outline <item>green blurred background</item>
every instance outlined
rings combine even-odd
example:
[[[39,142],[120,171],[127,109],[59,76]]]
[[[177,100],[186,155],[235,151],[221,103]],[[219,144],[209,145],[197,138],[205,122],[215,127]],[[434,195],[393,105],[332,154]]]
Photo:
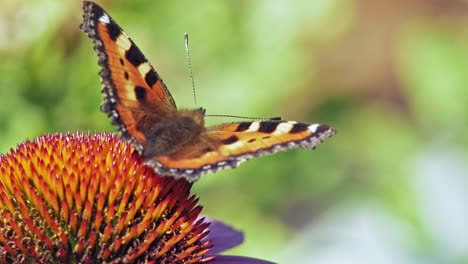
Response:
[[[293,1],[280,0],[196,1],[108,0],[99,2],[136,42],[164,79],[180,107],[194,107],[184,48],[183,33],[189,31],[192,61],[199,105],[207,108],[207,114],[229,114],[249,116],[281,116],[286,119],[331,124],[339,133],[312,151],[296,150],[250,161],[236,169],[205,176],[195,184],[194,191],[201,199],[206,214],[229,223],[246,233],[246,243],[229,253],[259,257],[283,263],[468,263],[468,74],[468,1],[456,0],[393,0],[311,0]],[[116,131],[106,116],[98,110],[102,100],[96,57],[91,42],[78,28],[81,21],[81,1],[48,0],[0,0],[0,152],[5,153],[22,141],[46,133],[82,131]],[[208,118],[208,123],[229,122],[233,119]]]

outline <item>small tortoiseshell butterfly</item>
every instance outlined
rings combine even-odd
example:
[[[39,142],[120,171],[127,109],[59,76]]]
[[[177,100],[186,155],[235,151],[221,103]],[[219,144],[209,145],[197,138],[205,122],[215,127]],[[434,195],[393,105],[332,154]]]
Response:
[[[292,121],[271,120],[220,124],[209,127],[204,127],[204,118],[205,110],[201,108],[192,110],[178,110],[172,96],[160,77],[136,45],[111,17],[99,6],[92,2],[85,1],[82,29],[92,39],[101,69],[100,74],[103,89],[104,101],[100,109],[107,114],[118,128],[123,139],[128,140],[141,155],[146,165],[152,167],[159,175],[168,175],[178,178],[183,177],[193,182],[203,174],[226,168],[234,168],[242,162],[255,157],[299,147],[311,149],[335,133],[334,129],[326,125],[301,123]]]

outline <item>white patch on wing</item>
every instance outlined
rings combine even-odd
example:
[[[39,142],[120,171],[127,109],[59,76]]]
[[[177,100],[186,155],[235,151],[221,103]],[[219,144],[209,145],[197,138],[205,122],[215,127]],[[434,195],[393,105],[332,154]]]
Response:
[[[110,22],[109,16],[108,15],[104,13],[98,20],[106,24],[109,24]]]
[[[244,132],[258,132],[260,125],[260,123],[258,122],[252,122],[248,129]]]
[[[295,122],[283,122],[278,125],[273,133],[275,135],[281,134],[285,134],[289,133],[289,132],[293,127]]]
[[[119,49],[118,49],[121,56],[125,57],[125,54],[127,50],[129,50],[132,44],[129,39],[129,38],[126,37],[125,34],[120,34],[116,42],[117,46],[121,48]]]
[[[318,124],[313,124],[308,126],[308,130],[314,133],[315,133],[317,129],[320,125]]]
[[[231,144],[227,145],[225,145],[226,148],[230,150],[234,150],[238,149],[244,145],[244,141],[243,143],[240,139],[239,141],[237,141]]]
[[[141,76],[146,76],[146,75],[150,70],[151,72],[151,68],[148,62],[145,62],[143,63],[138,66],[138,70]]]
[[[125,93],[125,97],[123,97],[127,100],[131,100],[136,101],[137,99],[135,93],[135,86],[131,84],[126,84],[124,90]]]

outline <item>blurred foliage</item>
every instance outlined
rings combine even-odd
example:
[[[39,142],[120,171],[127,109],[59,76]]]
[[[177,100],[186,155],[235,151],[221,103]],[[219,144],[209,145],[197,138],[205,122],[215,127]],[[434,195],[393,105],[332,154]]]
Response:
[[[281,116],[286,119],[330,124],[337,128],[338,134],[313,151],[296,150],[248,162],[236,169],[205,176],[194,186],[205,207],[203,213],[227,222],[246,232],[246,243],[234,252],[289,263],[468,263],[468,169],[466,163],[468,152],[468,2],[460,0],[406,1],[337,0],[295,1],[276,0],[232,1],[192,1],[108,0],[99,2],[135,41],[162,76],[180,107],[194,107],[183,42],[183,32],[189,32],[198,103],[208,109],[208,114],[230,114],[250,116]],[[0,10],[0,148],[2,154],[27,138],[31,139],[40,134],[80,130],[115,131],[107,117],[98,110],[101,100],[97,61],[91,42],[78,28],[81,21],[81,1],[37,0],[3,0]],[[233,120],[209,118],[207,123],[226,122]]]

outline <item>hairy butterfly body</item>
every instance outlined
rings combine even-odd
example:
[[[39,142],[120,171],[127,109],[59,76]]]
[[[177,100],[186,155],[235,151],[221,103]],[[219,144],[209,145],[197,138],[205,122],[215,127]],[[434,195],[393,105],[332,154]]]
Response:
[[[100,74],[103,88],[104,102],[100,109],[107,114],[118,128],[123,139],[130,141],[145,161],[146,165],[152,167],[159,175],[168,175],[178,178],[183,177],[191,181],[196,180],[203,174],[221,169],[237,167],[241,162],[255,157],[299,147],[313,149],[321,142],[335,133],[334,129],[326,125],[301,123],[293,121],[267,120],[263,121],[228,123],[208,127],[204,126],[204,109],[178,110],[176,105],[169,91],[159,75],[129,37],[101,7],[92,2],[85,1],[82,29],[92,39],[101,69]]]

